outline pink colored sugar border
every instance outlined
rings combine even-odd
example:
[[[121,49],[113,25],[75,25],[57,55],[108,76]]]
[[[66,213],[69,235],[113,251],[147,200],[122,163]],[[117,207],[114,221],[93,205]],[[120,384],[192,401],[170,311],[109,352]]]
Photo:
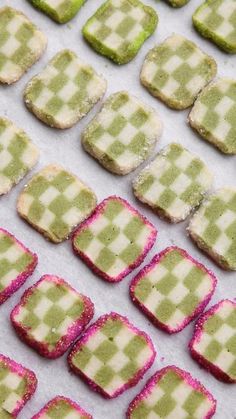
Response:
[[[39,419],[43,416],[42,415],[46,414],[48,410],[58,402],[63,401],[67,403],[73,408],[81,415],[86,417],[88,419],[92,419],[92,415],[89,414],[83,409],[75,402],[68,398],[63,396],[57,396],[52,399],[35,415],[30,419]]]

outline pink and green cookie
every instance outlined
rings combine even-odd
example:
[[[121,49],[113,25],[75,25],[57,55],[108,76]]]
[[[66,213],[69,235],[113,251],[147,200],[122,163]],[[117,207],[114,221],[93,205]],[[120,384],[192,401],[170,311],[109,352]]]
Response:
[[[92,419],[92,416],[86,412],[76,403],[70,399],[63,396],[57,396],[49,401],[37,414],[32,417],[32,419]]]

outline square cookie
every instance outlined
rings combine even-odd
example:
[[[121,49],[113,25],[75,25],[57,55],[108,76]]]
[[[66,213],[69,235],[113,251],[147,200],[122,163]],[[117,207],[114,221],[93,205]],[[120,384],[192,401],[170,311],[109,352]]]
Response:
[[[201,249],[207,253],[218,265],[227,270],[236,270],[236,189],[222,188],[212,195],[201,205],[199,210],[192,217],[188,230],[191,237]]]
[[[213,417],[216,409],[216,402],[213,397],[200,382],[195,379],[187,372],[175,366],[167,366],[154,374],[149,380],[143,389],[130,404],[127,414],[127,419],[156,419],[160,418],[177,419],[209,419]]]
[[[28,249],[10,233],[4,229],[0,228],[0,305],[3,303],[15,292],[23,285],[28,277],[33,273],[38,261],[37,255],[33,253]]]
[[[9,120],[4,118],[0,118],[0,195],[5,194],[10,191],[13,186],[18,183],[37,162],[39,155],[38,149],[32,144],[30,139],[24,131],[16,126]]]
[[[193,23],[195,27],[202,36],[209,39],[222,49],[229,53],[236,53],[236,4],[235,0],[208,0],[201,4],[197,9],[193,15]]]
[[[131,282],[130,287],[130,295],[132,300],[151,320],[154,324],[169,333],[175,333],[180,331],[202,312],[210,300],[214,292],[217,282],[213,273],[205,268],[202,264],[195,260],[184,250],[173,246],[166,249],[159,254],[155,255],[151,262],[142,269]]]
[[[152,35],[156,28],[158,21],[158,16],[154,9],[145,5],[138,0],[109,0],[104,3],[86,23],[83,28],[83,34],[85,38],[90,44],[94,50],[112,60],[116,63],[121,65],[130,61],[135,57],[145,40]]]
[[[201,316],[196,325],[194,335],[189,346],[192,357],[196,360],[219,380],[230,383],[236,383],[236,303],[229,300],[222,300],[211,308]]]
[[[90,326],[82,337],[75,345],[69,355],[68,361],[71,369],[88,383],[93,390],[99,392],[106,398],[112,398],[116,397],[137,383],[151,366],[154,361],[156,353],[150,338],[143,332],[139,330],[130,323],[128,319],[116,313],[112,312],[99,318],[94,324]]]
[[[46,48],[47,40],[45,36],[24,14],[17,10],[10,7],[0,8],[0,30],[1,34],[0,53],[0,83],[10,84],[15,82],[22,77],[22,76],[40,57]]]
[[[21,193],[18,199],[17,208],[19,215],[47,238],[53,242],[58,243],[68,238],[74,228],[88,216],[89,216],[96,206],[96,197],[92,190],[79,180],[77,177],[60,166],[51,164],[43,169],[30,180]]]
[[[190,126],[196,130],[202,138],[208,141],[224,153],[229,154],[236,154],[236,80],[224,79],[219,79],[205,88],[196,101],[189,115],[189,120]]]
[[[151,163],[150,165],[143,169],[133,183],[133,190],[135,195],[138,199],[151,207],[159,216],[164,218],[173,223],[179,222],[185,219],[190,213],[202,200],[205,194],[210,188],[213,181],[213,177],[204,162],[179,144],[175,143],[171,143],[160,152]]]
[[[142,68],[140,77],[142,83],[152,95],[158,98],[171,108],[176,109],[185,109],[193,104],[198,94],[215,75],[217,67],[215,60],[206,54],[195,44],[191,41],[179,35],[174,34],[166,39],[163,43],[155,47],[149,51],[146,57]]]
[[[132,271],[136,267],[140,265],[155,242],[157,233],[154,226],[125,200],[116,196],[110,196],[99,204],[92,215],[75,231],[73,238],[73,246],[75,253],[81,257],[93,271],[107,281],[112,282],[116,282],[120,281]]]
[[[99,101],[106,91],[106,82],[103,77],[98,75],[91,66],[81,61],[74,52],[67,50],[62,50],[53,57],[53,58],[40,74],[32,78],[27,85],[24,94],[25,103],[28,109],[39,119],[49,126],[61,129],[69,128],[76,123],[90,111],[95,104]]]
[[[32,419],[88,419],[92,419],[92,416],[86,412],[76,403],[70,399],[62,396],[57,396],[49,401],[37,414],[32,417]]]
[[[79,335],[92,318],[94,313],[94,308],[92,303],[89,298],[79,293],[66,282],[62,279],[52,275],[44,275],[37,283],[25,291],[19,303],[13,310],[11,314],[11,320],[12,324],[20,338],[39,353],[41,355],[48,358],[53,359],[57,358],[64,354],[73,342]]]
[[[144,104],[135,97],[131,96],[128,92],[123,91],[114,94],[109,97],[104,104],[101,110],[87,127],[82,135],[82,143],[85,150],[98,160],[107,170],[120,175],[124,175],[132,171],[144,161],[152,151],[162,131],[162,125],[158,116],[151,107]]]
[[[31,4],[46,14],[55,21],[59,23],[65,23],[72,19],[77,13],[83,4],[85,0],[29,0]]]

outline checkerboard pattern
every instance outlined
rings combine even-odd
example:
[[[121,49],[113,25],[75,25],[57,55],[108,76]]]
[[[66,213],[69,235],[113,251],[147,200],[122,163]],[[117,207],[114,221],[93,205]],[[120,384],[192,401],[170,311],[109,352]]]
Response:
[[[141,82],[147,88],[151,94],[160,99],[168,106],[175,109],[184,109],[192,105],[198,94],[216,74],[216,64],[214,60],[198,48],[196,44],[179,35],[173,35],[159,45],[150,50],[145,59],[141,73]]]
[[[40,31],[37,28],[24,14],[10,7],[0,8],[0,30],[1,34],[0,49],[0,83],[5,83],[10,84],[18,80],[41,56],[46,46],[47,41],[45,35]]]
[[[228,79],[218,79],[218,80],[209,85],[200,95],[196,101],[189,115],[189,123],[200,135],[204,139],[208,141],[218,148],[224,153],[229,154],[236,154],[236,81]]]
[[[150,153],[161,133],[161,123],[158,116],[149,106],[145,105],[127,92],[119,92],[110,96],[106,101],[102,109],[85,130],[82,135],[82,141],[84,148],[106,168],[112,172],[123,175],[128,173],[133,170],[144,161]]]
[[[43,12],[45,13],[57,22],[62,23],[68,22],[70,20],[74,17],[80,8],[84,3],[85,0],[29,0],[35,7],[39,9]]]
[[[32,417],[32,419],[92,419],[92,416],[84,411],[78,404],[71,400],[65,397],[61,396],[56,396],[55,398],[48,402],[46,406],[42,408],[40,412]]]
[[[101,98],[105,92],[106,88],[106,81],[94,71],[94,69],[80,60],[73,51],[63,50],[54,56],[54,57],[40,74],[34,77],[28,84],[25,90],[24,95],[26,106],[41,120],[48,125],[54,127],[62,129],[69,128],[86,115]]]
[[[191,210],[201,202],[205,194],[212,184],[213,177],[202,160],[181,146],[180,144],[172,143],[160,152],[149,166],[148,166],[138,175],[133,184],[134,193],[138,199],[151,207],[161,216],[163,216],[171,222],[178,222],[183,220],[190,214]]]
[[[19,196],[17,208],[21,217],[25,219],[37,230],[46,236],[50,240],[56,243],[63,241],[69,236],[73,229],[87,217],[92,212],[96,205],[96,197],[92,191],[75,176],[61,167],[54,165],[49,165],[35,175],[25,187]]]
[[[138,0],[109,0],[104,3],[88,21],[83,28],[83,34],[85,38],[92,46],[96,51],[106,56],[118,64],[124,64],[132,60],[139,50],[144,42],[155,30],[157,25],[158,19],[157,15],[153,8],[146,6]]]

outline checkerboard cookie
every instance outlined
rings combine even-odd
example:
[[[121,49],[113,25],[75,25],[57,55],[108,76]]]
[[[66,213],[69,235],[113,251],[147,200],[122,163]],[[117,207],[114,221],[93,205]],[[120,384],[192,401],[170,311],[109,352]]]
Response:
[[[85,38],[97,52],[109,58],[119,65],[124,64],[130,61],[135,57],[145,40],[152,35],[156,28],[158,21],[158,16],[154,9],[145,5],[138,0],[107,0],[86,23],[83,28],[83,34]]]
[[[46,14],[54,20],[59,23],[65,23],[72,19],[77,13],[83,4],[85,0],[29,0],[33,6],[34,6]]]
[[[47,41],[45,36],[24,14],[17,10],[10,7],[0,8],[0,30],[1,34],[0,55],[0,83],[10,84],[15,82],[22,77],[22,76],[40,57],[43,53],[46,47]]]
[[[92,215],[83,223],[79,227],[75,232],[73,238],[73,249],[87,264],[93,271],[104,279],[109,282],[116,282],[120,281],[132,271],[136,267],[140,265],[149,251],[152,247],[155,241],[157,233],[154,226],[125,200],[116,196],[110,196],[99,204]]]
[[[143,419],[166,418],[181,419],[179,418],[204,419],[209,419],[213,417],[216,409],[216,402],[213,397],[200,382],[195,379],[187,372],[175,366],[167,366],[154,374],[149,380],[143,389],[134,399],[130,404],[127,413],[127,419]]]
[[[151,320],[154,324],[169,333],[175,333],[180,331],[202,312],[210,300],[214,292],[217,282],[213,273],[205,268],[203,265],[191,257],[185,250],[173,246],[166,249],[159,254],[155,255],[151,262],[147,265],[135,276],[130,285],[130,295],[132,300]]]
[[[151,207],[159,216],[164,218],[173,223],[179,222],[185,219],[190,213],[202,200],[205,194],[210,188],[213,181],[213,177],[204,162],[179,144],[175,143],[171,143],[157,155],[150,165],[143,169],[133,183],[133,190],[135,195],[138,199]]]
[[[229,53],[236,53],[236,5],[235,0],[208,0],[201,4],[197,9],[193,15],[193,23],[195,27],[202,36],[207,38],[214,42],[218,46],[225,51]]]
[[[75,227],[91,214],[96,205],[96,197],[92,190],[79,180],[76,176],[57,165],[52,164],[46,167],[37,174],[30,180],[21,193],[18,199],[17,208],[19,215],[52,242],[57,243],[67,239]]]
[[[35,391],[37,386],[37,379],[34,373],[21,365],[10,359],[0,354],[0,415],[1,419],[13,419],[17,417],[19,413],[30,398],[31,398]]]
[[[67,50],[62,50],[53,57],[53,58],[40,74],[32,78],[26,87],[24,94],[25,103],[28,109],[38,118],[46,124],[52,127],[63,129],[69,128],[76,123],[89,112],[92,108],[101,98],[104,94],[106,89],[106,82],[103,77],[98,75],[91,66],[81,61],[74,52]]]
[[[86,412],[76,403],[70,399],[62,396],[57,396],[49,401],[37,414],[32,417],[32,419],[88,419],[92,419],[92,416]]]
[[[195,329],[195,333],[191,341],[189,346],[192,357],[196,360],[218,379],[225,382],[232,383],[236,383],[236,303],[229,300],[222,300],[211,308],[201,316],[196,325]]]
[[[38,260],[37,255],[33,253],[28,249],[10,233],[4,229],[0,228],[0,305],[5,302],[8,298],[22,286],[26,280],[33,272],[37,264]]]
[[[204,139],[211,143],[224,153],[229,154],[236,154],[236,80],[224,79],[219,79],[212,83],[206,88],[205,88],[196,101],[189,115],[189,120],[190,126],[196,130],[200,135]]]
[[[171,108],[176,109],[185,109],[193,104],[198,94],[215,75],[217,67],[214,59],[203,52],[196,44],[180,35],[174,34],[168,38],[161,44],[150,50],[145,59],[141,72],[141,82],[148,90],[152,95],[158,98]]]
[[[94,324],[90,326],[82,337],[75,345],[69,355],[68,361],[71,369],[89,384],[92,389],[99,392],[106,398],[112,398],[116,397],[137,383],[151,366],[154,361],[156,353],[150,338],[146,334],[135,327],[125,317],[113,312],[99,318]]]
[[[108,170],[117,174],[124,175],[132,171],[145,160],[154,148],[156,141],[160,136],[162,129],[162,125],[159,118],[152,108],[144,104],[135,97],[131,96],[128,92],[123,91],[114,94],[109,97],[103,105],[102,109],[87,127],[82,135],[82,143],[86,151],[94,157]]]

